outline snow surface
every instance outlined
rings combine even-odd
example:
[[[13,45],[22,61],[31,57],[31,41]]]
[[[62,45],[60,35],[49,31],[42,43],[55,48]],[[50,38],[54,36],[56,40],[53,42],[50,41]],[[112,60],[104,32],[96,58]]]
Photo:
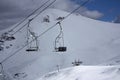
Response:
[[[120,78],[120,66],[77,66],[79,67],[74,67],[62,70],[58,71],[60,72],[55,71],[57,72],[52,72],[41,77],[42,78],[36,79],[34,80],[119,80]]]
[[[120,65],[120,56],[115,56],[117,57],[114,57],[101,64],[99,65]]]
[[[83,65],[96,65],[104,63],[106,63],[102,65],[108,64],[106,62],[112,58],[120,55],[120,28],[120,24],[110,23],[108,23],[91,19],[82,16],[77,14],[72,14],[71,16],[64,20],[61,24],[63,28],[65,45],[67,47],[67,51],[63,53],[55,52],[54,49],[54,42],[56,37],[59,33],[59,27],[58,25],[56,26],[38,39],[39,43],[39,51],[35,52],[26,52],[27,46],[23,49],[6,61],[3,64],[5,71],[14,80],[14,74],[19,73],[23,73],[25,74],[21,74],[20,80],[32,80],[37,78],[43,75],[44,74],[57,69],[58,64],[60,68],[64,68],[73,66],[72,63],[75,60],[79,60],[83,62]],[[40,15],[34,20],[31,22],[30,26],[37,36],[58,22],[56,19],[59,17],[65,17],[65,16],[70,13],[67,12],[55,9],[48,9]],[[27,26],[21,30],[14,35],[16,39],[12,41],[6,41],[4,44],[5,48],[4,51],[0,51],[0,61],[4,60],[6,57],[12,54],[16,51],[21,48],[26,44],[27,38]],[[50,23],[43,22],[43,18],[47,16],[48,14],[50,17]],[[27,20],[12,32],[13,33],[23,25],[29,21]],[[10,44],[14,45],[7,49],[6,46],[10,46]],[[114,58],[113,60],[112,64],[114,62]]]

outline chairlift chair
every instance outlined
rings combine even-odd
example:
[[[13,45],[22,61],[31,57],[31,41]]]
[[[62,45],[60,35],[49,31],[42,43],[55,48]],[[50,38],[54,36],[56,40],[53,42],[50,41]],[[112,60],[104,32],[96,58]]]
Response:
[[[63,47],[59,46],[61,47],[55,48],[56,53],[57,52],[63,52],[67,51],[67,47]]]
[[[37,37],[34,32],[33,33],[30,29],[30,25],[29,27],[31,21],[34,19],[30,19],[28,23],[27,31],[28,29],[27,34],[27,38],[28,36],[27,41],[28,45],[29,44],[27,49],[25,50],[28,52],[34,51],[38,51],[39,50]],[[29,41],[30,37],[33,41],[34,40],[32,43],[28,43],[31,41]],[[34,41],[35,43],[33,46],[32,44]]]
[[[31,47],[25,50],[29,52],[30,51],[38,51],[38,47]]]
[[[39,50],[38,43],[37,39],[35,40],[36,44],[28,46],[29,47],[25,50],[29,52],[32,51],[38,51]],[[32,43],[33,43],[33,42],[32,41]]]
[[[60,22],[58,22],[58,23],[60,27],[60,32],[58,36],[56,37],[55,42],[55,52],[63,52],[67,51],[67,47],[64,46],[64,41],[63,34],[62,27]],[[60,40],[62,41],[62,45],[58,45],[57,47],[57,44],[61,43]]]

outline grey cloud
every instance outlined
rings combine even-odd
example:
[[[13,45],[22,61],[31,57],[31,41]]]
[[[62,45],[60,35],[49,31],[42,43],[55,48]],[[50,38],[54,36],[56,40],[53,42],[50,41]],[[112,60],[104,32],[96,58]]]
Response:
[[[25,6],[19,4],[20,1],[18,0],[1,0],[0,3],[0,30],[7,28],[11,26],[17,22],[21,19],[25,17],[26,16],[29,11],[30,13],[30,10],[27,10],[26,8],[26,10],[21,7],[25,7],[27,5],[23,5]],[[14,2],[15,1],[17,2]]]
[[[76,1],[74,0],[60,0],[58,1],[57,2],[54,6],[56,8],[70,12],[76,8],[76,7],[81,6],[72,1]],[[101,18],[104,14],[96,10],[90,11],[92,10],[88,10],[86,7],[82,7],[77,11],[75,12],[78,13],[89,18],[96,19],[97,19]],[[82,2],[87,0],[76,0],[77,3],[84,3]],[[95,0],[90,0],[92,2]]]
[[[16,23],[21,19],[22,19],[26,16],[30,14],[31,12],[32,11],[42,4],[48,0],[1,0],[0,3],[0,29],[4,29],[9,27]],[[52,7],[60,9],[67,11],[69,11],[69,12],[76,8],[78,6],[80,6],[72,1],[74,0],[57,0],[57,1]],[[88,10],[86,7],[83,7],[78,11],[81,15],[84,11],[85,15],[83,15],[91,18],[97,19],[97,17],[103,16],[98,11],[96,12]],[[94,13],[95,15],[95,16],[93,15]],[[81,0],[84,1],[86,0]],[[54,0],[50,0],[52,1]]]
[[[11,0],[1,0],[0,3],[0,14],[3,13],[7,12],[14,11],[18,10],[18,6],[17,8],[16,5],[13,3],[9,1]]]
[[[42,3],[48,0],[0,0],[0,30],[10,27],[21,20],[22,19],[24,18],[32,12],[30,11],[32,11],[42,4],[44,4]]]

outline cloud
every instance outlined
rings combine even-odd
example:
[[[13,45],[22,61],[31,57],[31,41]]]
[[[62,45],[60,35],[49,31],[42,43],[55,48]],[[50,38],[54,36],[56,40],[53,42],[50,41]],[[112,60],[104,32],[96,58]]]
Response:
[[[1,0],[0,5],[0,30],[1,30],[13,25],[14,24],[26,14],[21,13],[25,11],[22,10],[22,8],[18,7],[19,6],[11,1],[13,0]],[[18,20],[18,18],[19,18],[19,19]]]
[[[70,0],[59,0],[52,6],[55,8],[67,11],[71,11],[77,7],[78,5]]]
[[[0,5],[0,30],[3,29],[10,27],[21,20],[21,19],[25,18],[25,16],[29,15],[31,12],[39,6],[43,4],[43,3],[47,1],[48,0],[1,0]],[[57,0],[52,7],[63,10],[71,12],[73,10],[80,5],[76,3],[75,0],[61,0]],[[102,16],[104,15],[98,11],[91,11],[89,10],[85,7],[81,7],[77,13],[79,12],[81,14],[90,18],[97,19],[101,17]],[[79,1],[79,3],[84,1],[86,0],[79,0]],[[52,1],[54,0],[50,0]],[[77,2],[78,0],[76,0]]]
[[[32,2],[34,1],[31,0],[1,0],[0,3],[0,30],[10,27],[21,20],[22,19],[29,14],[30,14],[33,9],[37,7],[35,6],[39,6]],[[42,5],[43,0],[40,0],[41,2]],[[35,0],[37,1],[39,0]]]
[[[89,17],[87,18],[97,19],[101,18],[104,14],[99,12],[100,11],[95,10],[93,11],[87,10],[81,13],[83,16]]]
[[[70,12],[72,11],[79,6],[81,5],[76,3],[84,3],[82,2],[87,0],[59,0],[54,6],[55,8],[63,10]],[[89,18],[96,19],[97,19],[101,18],[104,14],[96,10],[91,11],[93,10],[88,10],[87,8],[82,6],[78,11],[75,12],[78,13]],[[95,0],[90,0],[93,1]],[[73,1],[74,1],[74,2],[73,3]]]

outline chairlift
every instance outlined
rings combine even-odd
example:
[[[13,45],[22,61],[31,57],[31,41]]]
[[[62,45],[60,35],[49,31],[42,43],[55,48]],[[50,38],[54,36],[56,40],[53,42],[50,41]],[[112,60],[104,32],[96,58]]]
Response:
[[[28,48],[26,49],[27,52],[31,52],[31,51],[38,51],[39,47],[38,47],[38,40],[37,40],[37,37],[34,32],[32,32],[32,30],[30,30],[30,23],[33,19],[30,19],[28,23],[28,27],[27,27],[27,36],[28,38],[27,39]],[[34,40],[32,43],[28,43],[33,40]],[[31,39],[31,40],[30,39]],[[35,43],[34,42],[35,42]],[[33,44],[34,43],[34,44]]]
[[[29,52],[30,51],[38,51],[38,47],[31,47],[25,50]]]
[[[67,51],[67,47],[64,46],[64,41],[63,34],[62,27],[60,22],[58,22],[58,23],[60,27],[60,32],[58,36],[56,37],[55,42],[55,46],[54,49],[55,47],[55,52],[63,52]],[[61,41],[60,42],[60,40],[61,40]]]
[[[27,49],[25,50],[28,52],[34,51],[38,51],[39,49],[38,45],[38,41],[36,39],[34,42],[30,43],[27,41],[28,43],[29,44]],[[32,43],[37,42],[34,44]]]
[[[67,49],[67,47],[59,47],[54,49],[56,50],[54,51],[59,52],[65,52]]]
[[[75,66],[78,66],[84,62],[78,60],[77,62],[76,60],[73,62],[71,63]]]

